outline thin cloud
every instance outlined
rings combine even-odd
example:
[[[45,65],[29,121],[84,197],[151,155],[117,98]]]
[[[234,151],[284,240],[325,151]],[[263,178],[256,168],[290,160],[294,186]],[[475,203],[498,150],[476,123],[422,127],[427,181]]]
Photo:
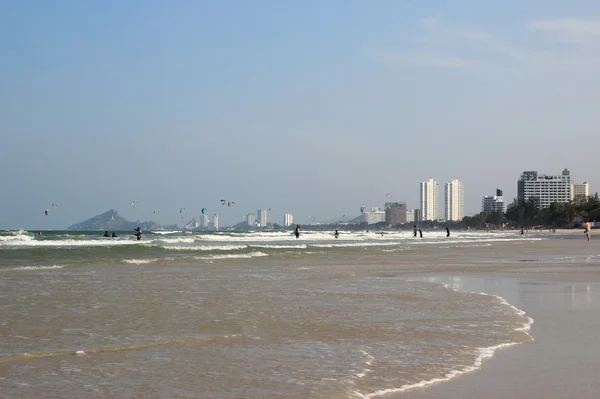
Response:
[[[450,27],[445,24],[441,16],[437,15],[417,22],[422,34],[411,42],[416,49],[409,51],[395,51],[391,49],[379,50],[375,57],[378,61],[393,65],[428,65],[434,67],[468,70],[480,69],[493,70],[509,67],[516,70],[542,72],[595,72],[600,66],[600,18],[563,18],[547,20],[537,20],[523,26],[523,34],[534,31],[542,34],[537,40],[527,46],[522,44],[509,42],[485,30],[478,30]],[[587,46],[565,47],[565,42],[582,44]]]
[[[572,43],[577,43],[585,45],[592,44],[597,44],[600,37],[600,18],[574,18],[563,18],[532,21],[529,25],[531,29],[543,32],[552,35],[561,41]]]

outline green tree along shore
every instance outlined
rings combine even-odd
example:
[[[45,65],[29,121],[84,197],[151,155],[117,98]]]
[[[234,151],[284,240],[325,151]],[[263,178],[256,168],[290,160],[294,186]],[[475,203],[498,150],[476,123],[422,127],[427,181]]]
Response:
[[[600,199],[597,193],[591,196],[564,203],[553,203],[548,207],[542,209],[538,198],[534,197],[530,198],[526,201],[520,201],[516,199],[509,205],[505,214],[499,211],[488,214],[481,213],[473,216],[463,218],[460,224],[467,227],[474,228],[494,228],[503,226],[516,227],[522,227],[543,226],[549,228],[570,228],[575,227],[586,221],[600,221]]]

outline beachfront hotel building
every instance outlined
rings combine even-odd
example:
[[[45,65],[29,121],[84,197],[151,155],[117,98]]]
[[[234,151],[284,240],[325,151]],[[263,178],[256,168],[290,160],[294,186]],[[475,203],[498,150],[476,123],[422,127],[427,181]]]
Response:
[[[284,214],[284,218],[283,225],[287,227],[288,226],[292,226],[293,224],[293,216],[290,214]]]
[[[450,182],[445,184],[445,219],[448,221],[461,221],[464,216],[464,195],[463,184],[459,180],[455,179]]]
[[[496,189],[496,196],[484,196],[482,200],[481,212],[485,214],[490,214],[494,212],[499,211],[506,214],[507,209],[507,205],[505,200],[503,196],[503,191],[499,189]]]
[[[406,223],[411,223],[415,221],[415,210],[407,210],[406,215]]]
[[[539,199],[540,208],[547,208],[550,204],[555,202],[559,203],[563,203],[571,201],[571,181],[570,172],[565,168],[560,175],[548,175],[540,174],[536,171],[524,171],[518,181],[518,185],[517,189],[519,201],[527,201],[534,196]]]
[[[219,229],[219,216],[218,214],[214,214],[213,217],[213,229],[214,231],[218,231]]]
[[[582,199],[586,200],[589,196],[589,186],[587,182],[583,182],[582,184],[574,183],[571,186],[571,200]]]
[[[378,207],[372,207],[370,211],[364,211],[362,215],[363,219],[363,222],[369,224],[367,225],[377,224],[375,223],[385,222],[386,212]]]
[[[248,227],[249,226],[255,226],[256,222],[256,214],[252,213],[248,213],[246,219]]]
[[[389,225],[393,225],[405,223],[407,222],[407,210],[405,202],[385,202],[385,222]]]
[[[439,188],[438,184],[434,179],[430,178],[428,181],[420,183],[420,220],[416,221],[434,221],[439,219]]]
[[[259,227],[266,227],[267,225],[267,210],[263,209],[259,209],[258,211],[257,209],[257,220]]]

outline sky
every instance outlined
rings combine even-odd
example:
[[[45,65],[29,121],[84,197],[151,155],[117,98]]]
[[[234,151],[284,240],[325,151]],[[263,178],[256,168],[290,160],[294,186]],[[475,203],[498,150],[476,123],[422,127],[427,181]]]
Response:
[[[270,208],[269,221],[282,222],[284,213],[292,213],[297,223],[307,223],[312,215],[318,222],[358,215],[360,206],[383,206],[388,193],[411,208],[419,207],[419,183],[433,177],[440,185],[440,210],[443,215],[443,184],[455,178],[464,182],[466,215],[479,213],[482,197],[502,188],[509,201],[516,196],[517,179],[525,169],[556,175],[568,167],[575,182],[589,181],[591,193],[600,191],[600,175],[595,167],[600,141],[600,3],[596,0],[489,0],[389,0],[221,1],[165,0],[50,1],[10,0],[0,3],[0,229],[61,229],[113,208],[130,220],[154,220],[163,224],[182,223],[179,211],[183,206],[186,222],[205,208],[220,215],[221,224],[235,224],[248,213]],[[219,205],[222,198],[236,203],[230,207]]]

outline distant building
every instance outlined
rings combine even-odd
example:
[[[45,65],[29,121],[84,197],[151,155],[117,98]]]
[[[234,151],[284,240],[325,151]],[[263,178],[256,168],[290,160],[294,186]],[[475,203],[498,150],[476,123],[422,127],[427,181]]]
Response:
[[[250,226],[255,226],[256,222],[256,214],[252,213],[248,214],[247,215],[247,225]]]
[[[406,223],[411,223],[415,221],[415,210],[407,210],[406,215]]]
[[[503,196],[503,191],[499,189],[496,189],[496,196],[484,196],[482,200],[481,212],[485,214],[490,214],[494,212],[499,211],[506,214],[507,209],[507,205],[505,200]]]
[[[581,199],[585,199],[586,201],[589,196],[589,187],[587,182],[585,182],[581,184],[573,183],[571,186],[571,200]]]
[[[571,201],[571,181],[570,172],[566,169],[559,175],[538,175],[538,171],[524,171],[518,181],[518,201],[527,201],[534,196],[539,199],[540,208],[546,208],[553,202],[563,203]]]
[[[214,214],[213,217],[213,230],[218,231],[219,229],[219,216],[218,214]]]
[[[259,227],[266,227],[267,225],[267,210],[263,209],[259,209],[258,211],[257,209],[257,220]]]
[[[375,224],[381,222],[385,222],[385,218],[386,214],[385,211],[384,211],[377,207],[373,207],[370,211],[364,211],[363,214],[363,222],[365,222],[369,225]]]
[[[429,220],[431,221],[438,220],[439,216],[439,188],[438,183],[432,178],[427,181],[420,183],[420,209],[421,211],[420,216],[421,220]]]
[[[421,209],[414,209],[413,214],[414,212],[414,216],[413,221],[414,223],[418,223],[422,221],[423,220],[421,214],[422,216]]]
[[[290,214],[284,214],[284,218],[283,225],[287,227],[288,226],[292,226],[293,224],[293,216]]]
[[[385,222],[389,225],[394,225],[399,224],[406,223],[407,219],[407,210],[405,202],[386,202],[385,205]]]
[[[461,221],[464,216],[464,198],[463,183],[455,179],[450,182],[445,184],[445,219],[448,221]]]
[[[200,217],[200,221],[199,223],[201,228],[207,228],[209,224],[209,222],[208,215],[204,214],[201,214]]]

